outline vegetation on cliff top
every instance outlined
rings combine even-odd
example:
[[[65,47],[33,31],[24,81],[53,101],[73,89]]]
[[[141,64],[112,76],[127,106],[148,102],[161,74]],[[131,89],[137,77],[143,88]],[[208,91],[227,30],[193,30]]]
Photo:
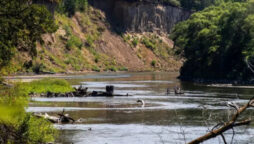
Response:
[[[245,2],[248,0],[140,0],[146,2],[158,3],[167,4],[165,5],[170,5],[183,8],[184,9],[194,11],[198,11],[203,9],[207,7],[212,5],[216,5],[220,4],[224,2]],[[128,1],[133,2],[138,0],[125,0]]]
[[[231,80],[251,80],[253,77],[252,67],[254,52],[254,42],[254,11],[253,2],[243,2],[241,3],[237,2],[231,3],[223,3],[218,6],[212,6],[200,12],[195,13],[187,20],[176,25],[172,35],[173,40],[175,41],[175,45],[179,47],[178,49],[179,53],[182,53],[186,60],[181,70],[181,77],[184,79],[200,79]]]

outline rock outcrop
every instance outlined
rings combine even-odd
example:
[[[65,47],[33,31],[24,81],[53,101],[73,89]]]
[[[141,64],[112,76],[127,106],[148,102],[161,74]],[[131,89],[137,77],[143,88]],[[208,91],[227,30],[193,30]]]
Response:
[[[159,33],[163,32],[166,33],[170,33],[174,25],[179,22],[187,19],[191,14],[191,12],[184,10],[180,8],[169,5],[164,5],[159,2],[161,1],[151,1],[147,0],[143,1],[131,0],[94,0],[89,3],[95,7],[101,9],[106,12],[108,17],[114,25],[124,31],[137,32],[155,32]]]

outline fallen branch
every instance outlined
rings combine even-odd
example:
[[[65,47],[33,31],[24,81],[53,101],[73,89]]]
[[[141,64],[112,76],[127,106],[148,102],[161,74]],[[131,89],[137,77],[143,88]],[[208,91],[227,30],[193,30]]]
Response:
[[[63,111],[61,114],[58,114],[59,117],[53,116],[51,116],[46,113],[44,115],[42,114],[35,114],[33,115],[39,118],[43,118],[51,122],[52,123],[59,123],[63,124],[68,123],[72,123],[72,124],[76,121],[67,114],[64,114],[65,110],[64,112],[64,108]]]
[[[251,121],[251,119],[250,118],[239,122],[236,122],[240,114],[242,114],[246,109],[250,107],[254,107],[254,97],[250,99],[248,103],[243,106],[239,108],[235,105],[231,106],[234,107],[236,111],[237,112],[233,115],[231,120],[225,123],[220,127],[216,129],[214,129],[218,126],[213,127],[215,128],[211,130],[211,131],[204,135],[188,143],[191,144],[198,144],[205,141],[218,136],[222,136],[224,143],[226,143],[225,138],[223,135],[224,132],[235,127],[246,125],[249,125]]]

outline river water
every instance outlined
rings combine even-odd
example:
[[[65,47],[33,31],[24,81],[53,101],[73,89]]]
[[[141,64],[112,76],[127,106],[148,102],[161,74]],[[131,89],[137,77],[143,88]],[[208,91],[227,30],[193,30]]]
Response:
[[[80,119],[80,123],[73,124],[55,125],[60,131],[58,142],[65,144],[75,143],[76,144],[143,144],[186,143],[204,134],[210,130],[218,123],[227,121],[234,111],[225,105],[227,101],[234,102],[240,105],[245,104],[253,96],[254,90],[252,87],[231,87],[227,85],[221,86],[210,86],[181,82],[177,79],[178,73],[166,73],[160,72],[156,73],[149,72],[145,73],[101,73],[81,75],[68,75],[60,77],[68,80],[72,85],[77,87],[81,84],[89,88],[88,91],[99,90],[104,91],[106,85],[115,85],[115,93],[120,94],[127,94],[130,96],[114,97],[96,97],[74,98],[34,98],[27,110],[30,112],[46,112],[51,115],[55,115],[63,110],[76,120]],[[234,143],[242,143],[240,144],[254,143],[254,125],[235,128]],[[175,95],[172,90],[176,85],[180,86],[186,94],[183,95]],[[246,119],[253,116],[253,109],[248,109],[240,119]],[[224,143],[220,137],[204,142],[209,144],[220,143]],[[233,131],[230,130],[224,134],[228,143],[231,142]],[[136,102],[139,98],[145,101],[145,107]],[[170,88],[171,93],[166,95],[166,88]]]

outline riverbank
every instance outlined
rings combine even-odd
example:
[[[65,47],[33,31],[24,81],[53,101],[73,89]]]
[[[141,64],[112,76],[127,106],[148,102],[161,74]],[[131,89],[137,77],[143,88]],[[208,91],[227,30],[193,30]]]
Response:
[[[7,82],[13,83],[14,82],[29,82],[40,79],[47,78],[52,78],[67,79],[71,79],[74,77],[82,78],[91,77],[95,75],[99,78],[104,77],[106,78],[117,75],[131,74],[142,73],[166,73],[170,74],[174,73],[178,79],[182,81],[183,82],[192,82],[198,84],[205,85],[211,87],[216,87],[241,88],[254,88],[254,81],[247,81],[227,80],[221,80],[205,79],[195,78],[197,79],[191,78],[184,78],[180,76],[179,72],[167,72],[159,71],[153,72],[149,71],[135,72],[108,72],[96,72],[88,71],[86,72],[78,72],[66,73],[46,74],[45,74],[25,73],[21,74],[5,76],[1,77]],[[102,75],[99,77],[97,76]]]
[[[221,79],[219,80],[215,79],[210,79],[196,78],[182,77],[181,75],[177,77],[179,78],[178,79],[182,81],[189,82],[197,83],[197,84],[214,85],[223,85],[227,86],[225,85],[232,86],[241,86],[241,85],[245,86],[250,85],[254,85],[254,80],[237,80]]]
[[[34,93],[40,93],[49,91],[56,92],[60,92],[58,91],[65,92],[72,91],[73,88],[64,80],[50,79],[43,80],[35,81],[28,83],[23,83],[19,82],[13,83],[13,85],[9,87],[0,85],[0,143],[50,143],[54,142],[57,137],[57,131],[51,123],[46,120],[42,118],[37,117],[32,113],[30,113],[25,110],[28,106],[30,102],[30,98],[29,94]]]

